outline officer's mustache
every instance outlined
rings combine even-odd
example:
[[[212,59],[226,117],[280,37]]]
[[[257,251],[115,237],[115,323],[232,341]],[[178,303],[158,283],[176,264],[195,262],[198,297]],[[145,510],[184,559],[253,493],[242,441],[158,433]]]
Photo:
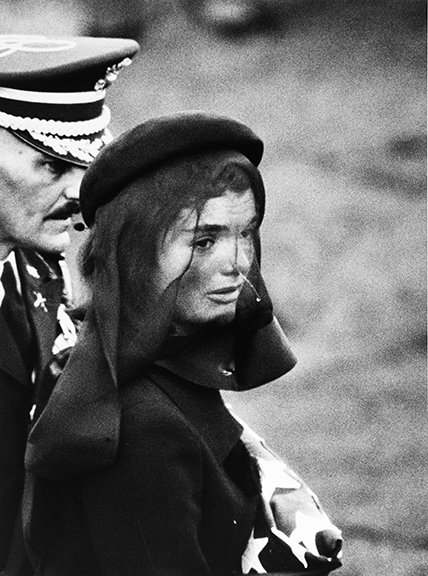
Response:
[[[51,213],[49,217],[56,219],[66,219],[72,216],[80,213],[80,206],[78,201],[70,201],[65,205]],[[78,222],[73,225],[74,229],[78,231],[82,231],[87,228],[83,222]]]
[[[80,213],[80,207],[78,202],[74,201],[69,201],[69,202],[50,213],[49,216],[50,219],[65,219],[69,218],[74,215]]]

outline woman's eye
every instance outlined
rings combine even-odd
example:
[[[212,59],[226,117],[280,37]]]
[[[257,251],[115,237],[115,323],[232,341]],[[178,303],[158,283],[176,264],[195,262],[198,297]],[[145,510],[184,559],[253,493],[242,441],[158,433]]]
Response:
[[[212,237],[205,237],[207,238],[202,238],[195,241],[194,245],[199,249],[204,250],[211,248],[215,241]]]
[[[241,234],[242,238],[246,239],[250,239],[254,237],[255,231],[256,230],[252,228],[244,230]]]

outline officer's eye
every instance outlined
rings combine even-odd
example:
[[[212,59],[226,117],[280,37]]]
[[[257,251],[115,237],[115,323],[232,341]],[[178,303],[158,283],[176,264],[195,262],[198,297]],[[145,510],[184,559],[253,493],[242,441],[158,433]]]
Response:
[[[49,157],[44,155],[40,162],[41,166],[52,175],[56,178],[60,177],[71,169],[71,164],[59,159],[53,157]]]

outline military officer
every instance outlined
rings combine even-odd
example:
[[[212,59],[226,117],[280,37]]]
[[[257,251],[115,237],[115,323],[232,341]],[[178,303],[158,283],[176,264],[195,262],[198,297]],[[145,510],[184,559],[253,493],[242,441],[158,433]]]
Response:
[[[62,254],[70,242],[69,231],[72,215],[79,212],[78,193],[84,170],[111,137],[108,128],[110,113],[104,102],[107,88],[122,68],[131,62],[139,47],[134,40],[78,37],[59,38],[29,35],[0,35],[0,573],[7,566],[15,526],[19,526],[19,511],[24,479],[24,451],[32,413],[37,400],[40,375],[52,355],[73,344],[76,336],[74,324],[67,312],[69,293],[66,280],[67,274]]]

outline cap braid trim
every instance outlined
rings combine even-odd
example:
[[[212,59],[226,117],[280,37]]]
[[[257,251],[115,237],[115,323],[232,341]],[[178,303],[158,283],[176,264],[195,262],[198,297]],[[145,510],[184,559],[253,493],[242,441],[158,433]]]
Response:
[[[100,131],[106,128],[110,121],[111,116],[109,108],[104,105],[100,116],[89,120],[71,122],[67,122],[56,120],[48,120],[35,118],[15,116],[0,111],[0,126],[14,130],[26,130],[30,132],[36,132],[44,134],[51,134],[68,137],[92,134]]]
[[[91,162],[105,145],[112,141],[112,136],[109,130],[107,130],[94,140],[84,139],[77,140],[66,138],[59,138],[56,136],[43,134],[35,132],[29,132],[30,136],[44,145],[50,148],[59,155],[64,156],[70,155],[84,162]]]

